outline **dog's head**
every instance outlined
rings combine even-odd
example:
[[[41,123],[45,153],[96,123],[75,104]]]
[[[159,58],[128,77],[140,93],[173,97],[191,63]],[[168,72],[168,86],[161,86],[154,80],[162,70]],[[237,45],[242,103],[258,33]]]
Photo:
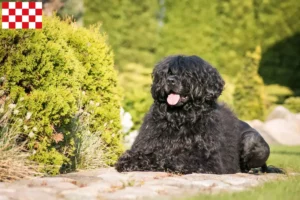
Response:
[[[216,101],[223,91],[224,82],[217,70],[204,60],[196,56],[187,56],[178,55],[167,57],[157,64],[154,69],[152,74],[153,80],[151,91],[154,100],[162,103],[166,102],[170,107],[179,107],[189,103],[201,104]]]

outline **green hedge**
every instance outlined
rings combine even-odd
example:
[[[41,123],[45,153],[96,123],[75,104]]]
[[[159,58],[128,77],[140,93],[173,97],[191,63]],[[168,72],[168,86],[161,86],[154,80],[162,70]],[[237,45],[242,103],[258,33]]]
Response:
[[[27,146],[32,153],[31,159],[44,165],[44,171],[50,174],[56,174],[60,171],[72,170],[84,160],[81,156],[83,138],[88,132],[103,142],[103,146],[88,150],[92,152],[98,152],[101,147],[103,154],[97,156],[103,164],[113,164],[123,149],[121,143],[119,109],[120,111],[120,98],[116,75],[113,65],[113,54],[105,43],[106,38],[98,33],[99,26],[89,30],[77,27],[70,22],[63,22],[56,18],[43,17],[43,30],[0,30],[0,74],[3,81],[0,86],[2,93],[1,98],[8,99],[8,104],[17,104],[19,109],[13,121],[23,120],[23,132],[22,137],[28,140]]]

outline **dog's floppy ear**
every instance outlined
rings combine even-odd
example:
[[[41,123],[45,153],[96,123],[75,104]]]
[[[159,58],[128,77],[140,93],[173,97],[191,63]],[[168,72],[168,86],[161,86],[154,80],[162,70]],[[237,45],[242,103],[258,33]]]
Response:
[[[204,87],[204,92],[205,100],[208,101],[215,101],[221,94],[224,88],[225,83],[224,81],[216,69],[211,66],[210,65],[206,71],[205,75],[206,77],[206,87]]]
[[[164,91],[165,92],[162,88],[164,87],[165,81],[166,70],[169,64],[167,59],[160,61],[154,68],[152,74],[151,73],[152,79],[151,92],[153,99],[158,100],[164,100],[163,98],[165,95]]]

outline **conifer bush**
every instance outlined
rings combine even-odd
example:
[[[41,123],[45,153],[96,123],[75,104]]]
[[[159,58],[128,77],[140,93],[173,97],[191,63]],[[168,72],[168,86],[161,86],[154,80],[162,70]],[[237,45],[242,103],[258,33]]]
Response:
[[[28,140],[27,147],[31,153],[30,159],[38,162],[44,166],[43,171],[52,174],[74,169],[77,165],[84,166],[81,162],[86,159],[77,156],[86,154],[80,153],[83,140],[83,132],[93,134],[93,138],[101,141],[102,146],[90,145],[89,151],[94,154],[99,148],[103,150],[100,163],[113,164],[123,149],[121,144],[120,125],[120,95],[115,71],[113,67],[113,56],[111,51],[105,43],[106,38],[98,32],[99,27],[88,29],[78,27],[69,21],[61,21],[55,17],[51,18],[43,17],[43,30],[0,30],[0,76],[1,80],[0,87],[0,99],[9,99],[7,105],[21,102],[21,106],[13,117],[12,122],[18,120],[23,122],[19,140]],[[86,120],[81,120],[84,114]]]
[[[258,74],[258,69],[259,63],[261,56],[261,49],[258,45],[254,52],[247,52],[245,60],[245,66],[241,71],[237,79],[235,86],[235,90],[233,95],[234,99],[234,108],[237,114],[241,119],[246,120],[259,119],[263,119],[265,114],[265,105],[264,88],[264,84],[262,78]]]

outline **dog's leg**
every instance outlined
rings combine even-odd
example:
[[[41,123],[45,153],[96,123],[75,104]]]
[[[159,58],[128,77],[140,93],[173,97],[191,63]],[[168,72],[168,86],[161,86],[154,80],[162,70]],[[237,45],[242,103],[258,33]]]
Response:
[[[135,153],[130,150],[128,150],[120,157],[115,165],[115,167],[118,172],[135,171],[143,171],[142,169],[143,163],[142,165],[143,161],[145,164],[146,160],[145,159],[143,160],[142,156]]]
[[[115,165],[115,167],[118,172],[137,171],[163,171],[163,167],[159,165],[163,163],[152,153],[145,154],[144,152],[138,152],[130,150],[128,150],[120,157]]]
[[[266,162],[269,156],[270,152],[269,146],[258,132],[253,129],[247,131],[242,134],[241,147],[240,167],[242,172],[249,172],[250,168],[255,168],[262,167],[263,170],[266,166]]]

